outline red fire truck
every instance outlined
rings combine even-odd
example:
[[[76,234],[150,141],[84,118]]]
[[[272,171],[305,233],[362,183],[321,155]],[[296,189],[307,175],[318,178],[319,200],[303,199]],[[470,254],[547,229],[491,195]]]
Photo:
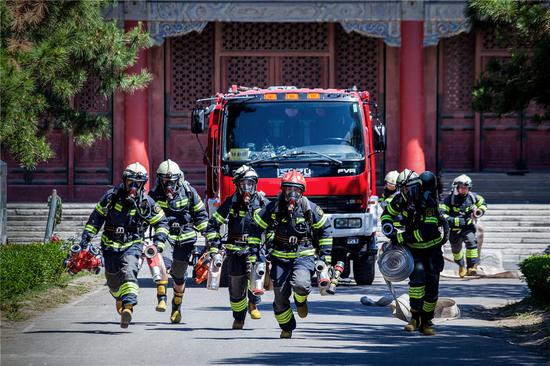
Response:
[[[332,223],[334,241],[332,258],[334,262],[344,260],[349,274],[350,260],[353,260],[353,275],[357,284],[371,284],[374,278],[374,269],[377,249],[376,232],[378,211],[375,172],[375,153],[385,149],[385,127],[379,123],[373,123],[369,106],[369,95],[366,91],[327,89],[299,89],[292,87],[247,88],[232,86],[228,93],[197,101],[199,105],[192,111],[192,133],[208,132],[208,140],[205,159],[207,166],[207,200],[210,214],[235,190],[232,181],[233,172],[243,164],[252,165],[260,177],[258,188],[269,198],[275,198],[280,189],[280,178],[289,170],[296,169],[306,177],[307,185],[306,196],[322,208],[329,216]]]

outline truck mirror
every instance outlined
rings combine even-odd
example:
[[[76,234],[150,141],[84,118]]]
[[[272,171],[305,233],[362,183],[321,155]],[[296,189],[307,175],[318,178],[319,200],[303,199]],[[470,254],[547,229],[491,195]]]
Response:
[[[374,132],[373,137],[374,151],[385,151],[386,149],[386,130],[385,126],[381,124],[378,124],[373,127]]]
[[[195,134],[202,133],[204,132],[206,128],[206,124],[205,109],[203,108],[195,108],[192,110],[191,119],[191,132]]]

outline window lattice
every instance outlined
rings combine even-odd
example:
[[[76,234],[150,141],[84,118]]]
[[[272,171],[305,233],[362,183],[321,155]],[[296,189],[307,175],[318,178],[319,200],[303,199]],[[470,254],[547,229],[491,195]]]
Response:
[[[475,46],[473,34],[462,34],[444,40],[444,74],[445,88],[443,91],[443,110],[446,112],[467,112],[471,111],[472,93],[475,77]]]
[[[301,87],[312,88],[322,87],[322,67],[321,63],[322,59],[319,57],[284,57],[282,60],[282,84],[295,86],[299,88]]]
[[[108,98],[103,96],[98,92],[99,86],[99,79],[94,75],[90,75],[87,80],[83,86],[82,90],[75,97],[75,109],[80,111],[84,111],[90,113],[105,113],[109,112],[109,107]]]
[[[224,23],[222,26],[222,48],[225,50],[283,50],[320,51],[328,49],[328,27],[326,23]]]
[[[259,87],[264,88],[268,86],[268,59],[265,57],[257,57],[243,56],[241,57],[230,57],[227,61],[227,73],[229,78],[228,83],[229,86],[233,84],[251,87]]]
[[[202,98],[212,95],[213,83],[212,77],[213,73],[213,25],[209,24],[201,33],[194,32],[178,37],[172,38],[171,43],[172,77],[170,81],[171,87],[171,96],[170,100],[171,106],[170,111],[187,111],[193,108],[196,100]]]
[[[372,97],[372,100],[376,102],[378,93],[379,83],[378,77],[379,67],[379,40],[375,38],[367,37],[355,32],[347,33],[339,26],[337,26],[335,35],[336,51],[336,87],[345,89],[350,88],[355,85],[360,90],[368,90]]]

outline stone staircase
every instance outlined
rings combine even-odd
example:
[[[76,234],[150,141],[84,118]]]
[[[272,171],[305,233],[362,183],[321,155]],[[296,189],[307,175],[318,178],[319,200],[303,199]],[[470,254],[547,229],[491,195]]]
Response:
[[[19,243],[42,242],[44,237],[48,214],[48,208],[46,203],[9,203],[7,206],[7,233],[8,241],[12,243]],[[63,209],[62,222],[54,231],[61,239],[66,239],[75,235],[80,236],[87,220],[96,203],[63,203],[62,208]]]
[[[481,252],[482,263],[497,265],[501,264],[505,270],[514,271],[518,270],[517,264],[522,260],[530,255],[543,252],[550,247],[550,205],[544,204],[492,204],[488,202],[488,212],[479,220],[485,229],[484,240]],[[452,259],[450,244],[446,244],[443,249],[447,258]]]
[[[526,173],[522,175],[502,173],[466,173],[473,181],[473,191],[482,194],[489,204],[494,203],[513,203],[517,204],[522,203],[550,204],[550,173]],[[443,192],[446,196],[450,191],[453,179],[462,173],[442,173],[441,178],[443,186]]]

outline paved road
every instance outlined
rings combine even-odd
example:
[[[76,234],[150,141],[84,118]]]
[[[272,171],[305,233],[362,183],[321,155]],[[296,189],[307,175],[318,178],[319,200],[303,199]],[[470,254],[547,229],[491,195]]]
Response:
[[[127,329],[120,329],[114,307],[114,302],[104,287],[13,329],[2,331],[1,365],[238,365],[242,364],[275,365],[345,364],[392,365],[397,364],[418,365],[482,365],[545,364],[545,360],[523,348],[508,343],[500,336],[495,324],[476,318],[475,305],[497,306],[525,296],[527,287],[518,280],[444,280],[441,285],[442,295],[456,299],[465,317],[437,325],[437,337],[426,337],[419,334],[410,335],[401,330],[404,323],[391,316],[388,308],[366,307],[359,303],[360,296],[367,294],[375,299],[387,293],[385,285],[379,280],[373,286],[357,287],[339,287],[337,296],[323,298],[316,291],[310,298],[310,317],[298,320],[298,328],[291,340],[279,340],[279,329],[271,311],[272,293],[267,293],[260,307],[264,315],[261,320],[247,320],[244,330],[235,331],[230,329],[232,321],[228,306],[228,296],[226,288],[216,292],[194,287],[188,288],[184,301],[185,311],[182,325],[169,324],[169,314],[154,312],[154,290],[151,280],[145,277],[140,279],[141,290],[140,303],[135,312],[133,324]],[[399,292],[405,291],[406,286],[396,286]]]

